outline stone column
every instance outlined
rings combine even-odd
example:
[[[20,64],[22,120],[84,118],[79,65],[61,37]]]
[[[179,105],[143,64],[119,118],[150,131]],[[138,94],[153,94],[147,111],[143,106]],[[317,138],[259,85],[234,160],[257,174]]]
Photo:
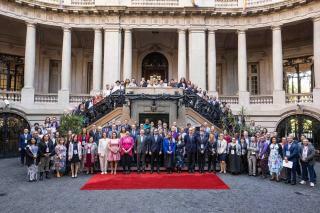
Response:
[[[205,44],[206,46],[205,37],[206,39],[205,30],[202,28],[194,28],[189,30],[189,79],[195,84],[199,87],[203,89],[206,89],[206,49]]]
[[[63,39],[62,56],[62,60],[61,79],[61,89],[58,93],[58,102],[63,105],[69,104],[70,85],[71,67],[71,28],[67,27],[63,27]]]
[[[130,29],[125,29],[124,32],[124,49],[123,66],[123,79],[130,79],[133,77],[132,74],[132,30]]]
[[[93,65],[93,85],[91,93],[93,95],[100,91],[102,89],[101,85],[102,79],[101,80],[102,68],[102,32],[100,28],[96,28],[94,31],[94,46]]]
[[[314,70],[315,86],[313,90],[313,96],[314,104],[318,105],[319,107],[320,103],[320,16],[313,19],[313,29],[314,33],[313,38],[314,39],[313,41],[314,61]]]
[[[208,90],[209,94],[216,96],[219,94],[217,94],[216,81],[216,48],[215,31],[213,30],[209,30],[208,33],[208,75]]]
[[[186,74],[186,30],[184,29],[178,29],[178,82],[182,77],[186,78],[187,77]]]
[[[21,100],[22,104],[26,104],[29,105],[34,103],[34,88],[35,68],[36,46],[36,27],[34,23],[27,23],[26,37],[25,54],[24,75],[24,86],[21,92]]]
[[[245,106],[249,105],[250,94],[247,89],[247,55],[246,38],[246,34],[245,30],[238,30],[238,78],[239,104]]]
[[[272,29],[272,33],[273,41],[272,46],[273,66],[273,81],[274,85],[273,92],[273,103],[275,104],[284,105],[285,103],[285,92],[283,89],[283,64],[282,45],[281,26],[273,26]]]
[[[110,84],[110,85],[115,83],[115,81],[120,80],[120,56],[121,58],[120,49],[121,45],[120,43],[121,33],[119,27],[107,27],[109,28],[104,28],[105,37],[104,42],[104,58],[103,79],[103,85]]]

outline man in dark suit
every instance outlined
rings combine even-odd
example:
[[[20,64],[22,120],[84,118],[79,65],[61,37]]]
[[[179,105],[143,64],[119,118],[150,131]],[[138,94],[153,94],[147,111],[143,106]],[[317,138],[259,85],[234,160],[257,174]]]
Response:
[[[19,140],[19,148],[21,164],[24,165],[26,153],[25,148],[27,146],[28,142],[31,138],[31,134],[29,134],[29,130],[28,129],[24,129],[24,133],[20,135]]]
[[[193,128],[189,128],[189,131],[187,135],[185,135],[184,139],[186,152],[187,154],[188,168],[188,172],[190,173],[194,173],[195,162],[195,158],[197,149],[197,144],[198,138],[194,132],[196,130]]]
[[[146,156],[148,153],[148,144],[147,137],[144,133],[144,129],[140,130],[140,134],[141,135],[137,136],[135,146],[135,152],[137,155],[137,171],[139,174],[142,170],[143,173],[145,173],[145,164],[146,166],[145,160]]]
[[[291,133],[288,137],[288,143],[284,146],[283,153],[284,159],[286,162],[290,161],[293,163],[292,168],[286,168],[287,179],[286,183],[291,183],[291,185],[295,185],[296,183],[296,175],[297,167],[299,156],[299,147],[297,143],[294,143],[292,134]]]
[[[149,155],[151,155],[151,175],[154,171],[154,166],[156,160],[157,168],[157,172],[159,175],[160,171],[160,157],[162,153],[163,137],[159,135],[158,129],[154,129],[154,134],[149,134],[151,135],[147,138],[149,146],[149,151],[150,151]]]
[[[208,143],[208,137],[206,135],[205,131],[202,129],[201,129],[197,146],[197,151],[198,161],[199,171],[200,173],[204,173],[205,161],[206,151]]]

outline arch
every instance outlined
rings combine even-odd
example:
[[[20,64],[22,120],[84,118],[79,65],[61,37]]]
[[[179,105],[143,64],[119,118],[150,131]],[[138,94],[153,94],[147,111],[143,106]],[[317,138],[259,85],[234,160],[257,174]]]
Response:
[[[168,60],[165,55],[157,51],[153,51],[155,52],[151,52],[144,56],[141,63],[141,77],[144,77],[145,79],[149,79],[149,76],[154,75],[161,76],[162,81],[163,80],[165,79],[169,80],[169,64]]]
[[[17,113],[15,113],[11,111],[5,112],[7,111],[4,111],[0,112],[0,158],[7,157],[17,156],[18,154],[19,142],[19,134],[21,134],[25,128],[29,129],[30,131],[30,125],[29,123],[24,117]]]
[[[315,147],[319,148],[320,146],[320,119],[315,116],[309,113],[289,113],[289,114],[280,120],[277,124],[276,130],[278,133],[280,137],[284,137],[292,133],[297,140],[300,141],[300,139],[301,135],[305,135],[314,145]]]

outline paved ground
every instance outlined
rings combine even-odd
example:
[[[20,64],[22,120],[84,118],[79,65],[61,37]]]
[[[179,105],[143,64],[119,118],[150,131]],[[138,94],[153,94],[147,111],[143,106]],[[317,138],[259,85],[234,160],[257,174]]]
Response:
[[[194,213],[201,212],[242,212],[246,213],[251,212],[291,212],[312,213],[319,212],[320,204],[320,188],[318,184],[315,188],[299,185],[293,186],[243,175],[239,176],[219,175],[231,189],[223,191],[207,190],[144,190],[122,191],[79,191],[80,187],[91,177],[83,175],[76,179],[68,177],[64,177],[58,180],[55,178],[36,183],[29,183],[25,181],[25,168],[19,166],[18,159],[1,159],[0,164],[0,213],[29,212],[35,213],[54,212],[75,212],[79,213],[84,212],[131,212],[135,213],[146,212],[172,212],[176,213],[181,212],[185,213],[190,212]],[[320,166],[318,163],[316,167],[318,176],[320,176]]]

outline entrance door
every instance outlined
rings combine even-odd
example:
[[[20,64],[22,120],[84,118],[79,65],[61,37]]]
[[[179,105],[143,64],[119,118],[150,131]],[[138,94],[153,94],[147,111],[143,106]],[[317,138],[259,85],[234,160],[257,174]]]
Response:
[[[145,119],[149,119],[150,122],[154,122],[155,126],[156,124],[157,126],[158,120],[161,120],[163,124],[164,122],[168,124],[169,124],[169,114],[161,113],[140,113],[139,116],[139,124],[141,124],[145,122]]]
[[[5,157],[9,157],[16,156],[20,153],[18,153],[19,143],[19,136],[23,131],[24,127],[25,128],[31,129],[27,121],[19,115],[11,113],[3,112],[4,113],[0,113],[0,158]]]
[[[143,76],[146,80],[150,79],[151,76],[156,78],[160,78],[162,80],[168,80],[168,61],[164,55],[158,52],[153,52],[145,56],[145,57],[142,62],[142,78]]]

